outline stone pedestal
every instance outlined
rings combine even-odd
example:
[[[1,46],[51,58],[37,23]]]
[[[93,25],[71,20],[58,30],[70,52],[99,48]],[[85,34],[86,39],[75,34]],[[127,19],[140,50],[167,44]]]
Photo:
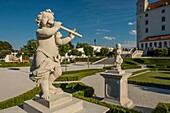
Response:
[[[51,99],[49,100],[45,100],[39,97],[34,98],[36,99],[25,101],[23,105],[24,106],[24,110],[28,113],[105,113],[110,109],[108,108],[91,103],[85,101],[72,97],[72,95],[67,93],[62,93],[64,94],[53,95]]]
[[[120,105],[124,107],[128,107],[128,108],[132,107],[133,103],[128,97],[128,87],[127,80],[131,74],[132,73],[125,73],[125,71],[124,70],[120,71],[112,70],[110,71],[106,71],[108,72],[101,73],[101,76],[103,76],[105,80],[105,96],[104,101],[106,101],[112,103],[116,105]]]

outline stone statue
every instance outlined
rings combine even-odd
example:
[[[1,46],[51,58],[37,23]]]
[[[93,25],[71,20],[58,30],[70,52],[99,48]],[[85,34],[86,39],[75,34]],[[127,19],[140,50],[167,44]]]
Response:
[[[38,23],[38,28],[36,32],[37,41],[38,43],[38,47],[34,56],[33,64],[32,65],[30,69],[31,72],[30,77],[33,80],[39,85],[41,86],[42,93],[41,97],[47,100],[50,99],[52,94],[55,94],[62,93],[62,90],[59,88],[55,88],[52,84],[56,78],[57,78],[62,75],[62,72],[59,60],[59,53],[58,46],[60,45],[64,45],[70,42],[74,37],[76,32],[73,30],[69,30],[71,31],[67,38],[62,38],[61,40],[62,35],[61,34],[58,30],[62,27],[64,27],[60,25],[63,23],[54,21],[54,13],[49,9],[45,10],[47,11],[40,12],[36,20],[37,25]]]
[[[121,44],[117,43],[119,44],[116,44],[116,49],[114,54],[115,60],[115,70],[119,71],[123,70],[121,69],[121,65],[123,62],[123,58],[122,60],[121,53],[122,49],[121,48]]]

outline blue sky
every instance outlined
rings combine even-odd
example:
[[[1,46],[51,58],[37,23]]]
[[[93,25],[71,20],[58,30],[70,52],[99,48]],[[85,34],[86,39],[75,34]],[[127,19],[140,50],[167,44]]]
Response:
[[[0,20],[0,40],[7,41],[12,44],[14,49],[18,49],[25,44],[28,40],[32,39],[36,39],[35,33],[37,26],[35,20],[37,16],[40,11],[44,11],[46,9],[50,9],[54,12],[56,21],[61,21],[63,26],[67,27],[71,29],[76,28],[79,33],[83,35],[83,38],[76,37],[72,42],[74,45],[78,42],[93,44],[93,40],[96,39],[97,41],[97,45],[110,46],[114,47],[116,43],[120,43],[124,46],[128,46],[135,45],[136,39],[136,17],[135,19],[136,13],[136,0],[0,0],[0,9],[1,13]],[[63,34],[63,36],[67,36],[68,33],[61,31]]]

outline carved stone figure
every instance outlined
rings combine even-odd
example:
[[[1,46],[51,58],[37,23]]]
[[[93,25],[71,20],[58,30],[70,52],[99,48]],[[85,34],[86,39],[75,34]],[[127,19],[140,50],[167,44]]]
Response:
[[[121,71],[122,69],[121,70],[121,65],[123,62],[123,58],[122,60],[121,53],[122,49],[121,48],[121,44],[117,43],[119,44],[116,44],[116,49],[114,55],[115,53],[115,68],[117,71]]]
[[[41,97],[47,100],[50,99],[51,95],[54,94],[62,93],[62,90],[59,88],[55,88],[52,84],[56,78],[57,78],[62,75],[62,72],[59,60],[59,53],[58,46],[60,45],[64,45],[70,42],[74,37],[74,30],[72,30],[68,37],[64,38],[61,39],[62,35],[61,34],[58,30],[62,27],[61,24],[61,22],[57,22],[54,20],[54,16],[53,12],[49,9],[45,10],[47,11],[40,12],[36,20],[37,25],[38,23],[38,28],[36,32],[36,35],[38,43],[38,47],[34,56],[34,57],[33,63],[30,69],[31,72],[30,77],[33,80],[39,85],[40,85],[42,90],[42,94]]]

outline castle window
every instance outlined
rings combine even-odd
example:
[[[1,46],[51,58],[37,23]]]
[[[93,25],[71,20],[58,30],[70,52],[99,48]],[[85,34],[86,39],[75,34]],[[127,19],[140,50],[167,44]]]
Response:
[[[162,9],[162,13],[165,13],[165,9]]]
[[[148,20],[146,20],[145,23],[145,25],[148,25]]]
[[[162,17],[162,22],[166,21],[165,20],[165,17]]]
[[[162,42],[159,42],[159,48],[162,48]]]
[[[141,45],[141,48],[143,48],[144,44],[143,46],[143,42]]]
[[[157,42],[156,43],[155,41],[154,46],[157,47]]]
[[[162,26],[162,31],[166,30],[165,29],[165,25]]]
[[[148,17],[148,14],[145,14],[145,17]]]
[[[164,47],[167,47],[167,42],[165,40],[164,45]]]
[[[148,44],[146,42],[145,44],[145,48],[148,48]]]
[[[150,47],[152,47],[152,43],[150,43]]]
[[[147,32],[149,31],[147,27],[145,30],[145,33],[149,33]]]

